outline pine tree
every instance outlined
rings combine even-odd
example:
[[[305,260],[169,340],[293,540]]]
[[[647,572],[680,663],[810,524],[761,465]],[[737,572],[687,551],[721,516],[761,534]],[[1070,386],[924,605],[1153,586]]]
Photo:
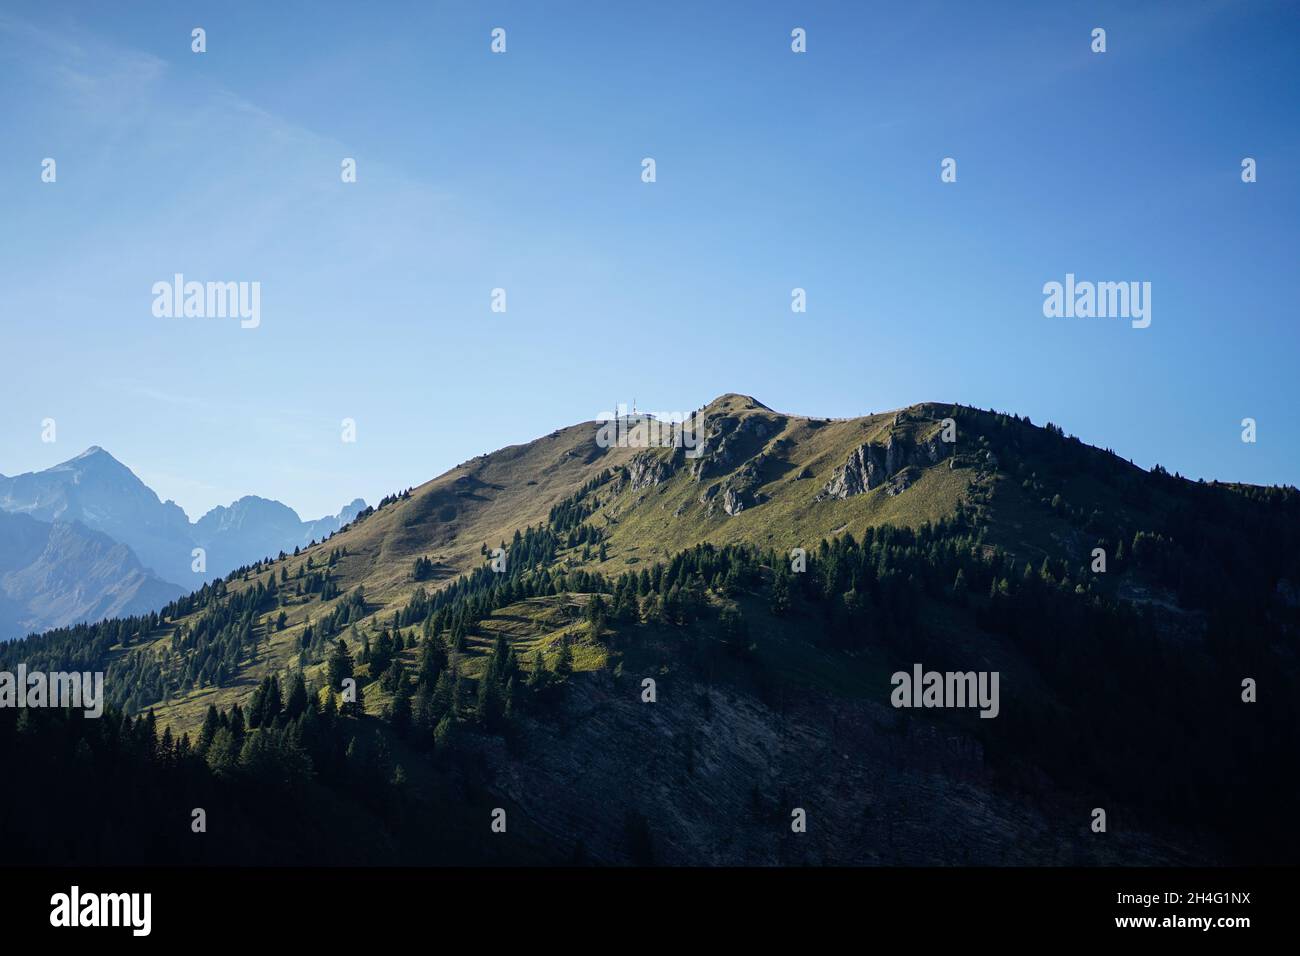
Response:
[[[295,673],[285,705],[285,716],[290,721],[294,721],[306,711],[309,697],[303,672],[299,671]]]
[[[205,756],[214,737],[221,724],[220,716],[215,705],[210,704],[196,744],[196,751],[200,757]]]
[[[652,591],[643,599],[641,609],[641,616],[644,623],[649,624],[659,624],[664,622],[664,608],[662,599],[657,592]]]
[[[447,664],[447,656],[440,640],[432,636],[425,636],[421,652],[416,677],[417,685],[431,689],[436,683],[439,675],[445,668]]]
[[[504,711],[504,706],[500,686],[493,674],[487,673],[479,681],[476,709],[477,716],[483,727],[489,730],[495,730],[500,724]]]
[[[354,700],[350,701],[345,701],[340,707],[339,713],[344,716],[357,717],[365,716],[365,702],[364,691],[361,682],[357,681],[354,687]]]
[[[432,696],[432,712],[439,719],[451,710],[455,702],[455,683],[451,669],[447,668],[441,672],[433,689]]]
[[[231,732],[236,752],[242,745],[245,734],[245,717],[237,702],[231,706],[229,728]]]
[[[535,692],[540,690],[546,686],[549,675],[542,652],[536,649],[533,656],[531,665],[525,685],[529,690]]]
[[[554,670],[557,677],[565,678],[572,673],[573,659],[568,632],[561,635]]]
[[[455,722],[453,716],[449,715],[442,718],[435,729],[434,734],[435,747],[438,751],[453,750],[455,746]]]
[[[669,590],[663,601],[663,615],[667,622],[674,625],[682,625],[685,621],[685,615],[681,590],[675,583]]]
[[[957,573],[952,586],[952,592],[955,597],[960,598],[964,597],[967,591],[966,581],[963,569],[958,568]]]
[[[516,673],[512,673],[505,685],[503,710],[504,708],[504,717],[507,723],[513,721],[516,712],[517,686],[518,682]]]
[[[592,596],[587,605],[585,615],[589,628],[592,639],[598,639],[606,624],[607,610],[605,602],[601,594],[597,593]]]
[[[345,642],[339,638],[328,662],[328,673],[330,689],[336,692],[340,690],[344,679],[354,677],[354,664]]]
[[[210,769],[219,776],[229,776],[237,769],[238,746],[230,729],[226,727],[220,727],[214,735],[206,752],[205,759]]]
[[[412,726],[412,708],[410,691],[406,681],[402,680],[399,684],[393,698],[390,716],[394,731],[400,737],[405,737]]]
[[[440,715],[435,713],[433,688],[426,685],[420,685],[416,691],[412,703],[412,726],[418,735],[430,734],[435,726]]]
[[[772,589],[770,608],[772,613],[776,616],[782,616],[790,610],[790,598],[788,584],[785,575],[779,575],[775,578]]]

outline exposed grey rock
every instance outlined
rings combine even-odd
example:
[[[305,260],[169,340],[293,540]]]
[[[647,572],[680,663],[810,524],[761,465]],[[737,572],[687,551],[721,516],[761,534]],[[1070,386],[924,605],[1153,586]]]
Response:
[[[669,479],[677,468],[673,457],[669,457],[653,452],[648,451],[639,453],[630,460],[627,467],[630,491],[636,491],[656,486]]]
[[[733,516],[748,508],[758,505],[768,499],[756,490],[763,482],[761,471],[766,459],[765,455],[761,454],[744,464],[740,470],[720,483],[713,483],[700,494],[700,503],[708,505],[706,515],[713,516],[720,502],[724,514]]]
[[[734,470],[752,453],[756,451],[770,438],[781,430],[781,425],[763,416],[753,415],[743,418],[724,416],[705,421],[705,435],[699,447],[701,454],[692,462],[691,477],[697,481]]]
[[[884,450],[879,446],[864,443],[856,448],[850,455],[845,464],[835,471],[831,479],[814,500],[824,500],[829,498],[844,499],[864,493],[879,485],[883,480],[885,466],[884,459]]]
[[[724,493],[722,501],[724,512],[729,516],[733,516],[746,508],[746,503],[744,498],[734,487],[728,487]]]
[[[936,464],[951,453],[952,446],[941,441],[937,435],[927,441],[917,444],[902,434],[891,434],[884,445],[865,443],[853,450],[845,464],[835,471],[831,479],[814,500],[843,499],[862,494],[884,484],[906,468],[927,466]],[[890,494],[897,494],[910,485],[915,477],[908,477],[891,486]]]

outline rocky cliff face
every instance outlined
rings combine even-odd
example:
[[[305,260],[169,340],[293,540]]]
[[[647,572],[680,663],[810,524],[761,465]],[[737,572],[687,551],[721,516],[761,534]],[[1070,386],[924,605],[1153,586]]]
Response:
[[[747,508],[755,506],[767,500],[765,495],[756,489],[763,483],[762,470],[767,460],[767,455],[760,454],[745,463],[742,467],[719,483],[712,484],[701,493],[700,501],[708,506],[708,515],[714,514],[719,504],[725,515],[734,516]]]
[[[916,442],[908,435],[895,433],[890,435],[885,444],[864,443],[851,452],[845,464],[836,470],[831,479],[814,500],[844,499],[865,493],[895,479],[891,484],[891,493],[898,493],[905,489],[916,476],[907,470],[928,467],[951,455],[952,446],[940,440],[938,434],[922,442]]]
[[[629,459],[626,473],[631,490],[638,491],[662,485],[680,471],[702,486],[697,497],[710,517],[720,513],[731,518],[768,500],[761,488],[780,473],[789,441],[781,437],[789,420],[763,412],[745,414],[731,411],[706,414],[701,421],[702,439],[696,455],[687,456],[682,449],[642,451]],[[860,443],[814,497],[814,501],[849,498],[883,486],[886,494],[899,495],[920,477],[921,471],[952,456],[953,445],[942,441],[938,432],[921,439],[917,435],[934,423],[925,416],[899,414],[885,440]],[[805,467],[796,478],[811,477],[813,473]]]
[[[648,451],[640,452],[631,458],[627,466],[630,491],[637,491],[657,486],[672,477],[683,454],[680,449],[674,449],[672,454],[666,456],[659,451]]]
[[[730,472],[760,452],[764,444],[782,430],[784,423],[762,415],[736,416],[731,414],[706,417],[704,424],[705,436],[700,446],[700,454],[692,462],[691,475],[694,480],[700,481]]]

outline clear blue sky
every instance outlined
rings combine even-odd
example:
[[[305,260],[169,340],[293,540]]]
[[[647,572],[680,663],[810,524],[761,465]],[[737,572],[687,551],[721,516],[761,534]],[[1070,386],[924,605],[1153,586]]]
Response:
[[[0,473],[41,469],[99,443],[193,516],[248,492],[281,499],[308,518],[426,480],[467,458],[584,420],[634,397],[645,410],[687,411],[728,390],[752,394],[778,410],[841,417],[933,399],[1025,413],[1134,459],[1194,476],[1279,484],[1300,482],[1296,294],[1300,216],[1300,10],[1295,3],[603,3],[68,3],[7,0],[0,15],[0,216],[5,240],[0,265]],[[151,285],[179,271],[192,279],[261,282],[263,324],[153,317]],[[1151,281],[1153,322],[1044,318],[1042,285],[1070,272],[1083,279]],[[490,29],[507,29],[508,53],[490,54]],[[807,288],[808,313],[790,313],[790,289]],[[507,288],[508,313],[489,311],[490,289]],[[1244,416],[1259,420],[1258,444],[1240,442]],[[808,54],[789,51],[793,27],[807,28]],[[340,183],[340,161],[358,159],[358,183]],[[940,183],[939,162],[958,159],[958,182]],[[207,29],[208,53],[190,52],[192,27]],[[56,419],[58,443],[40,443],[40,420]],[[1240,182],[1244,156],[1258,160],[1258,183]],[[58,183],[40,182],[42,158],[57,159]],[[1107,53],[1089,52],[1094,26],[1107,29]],[[357,443],[339,441],[342,418],[357,420]],[[657,183],[640,182],[644,156],[657,159]]]

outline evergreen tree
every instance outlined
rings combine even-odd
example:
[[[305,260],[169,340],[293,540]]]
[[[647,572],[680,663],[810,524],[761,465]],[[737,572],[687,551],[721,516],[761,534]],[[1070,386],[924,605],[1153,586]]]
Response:
[[[567,632],[561,635],[554,668],[555,675],[560,678],[566,678],[572,673],[573,665],[573,658],[569,636]]]
[[[528,690],[535,693],[544,689],[547,684],[549,675],[542,652],[536,649],[533,656],[531,665],[525,685]]]
[[[421,684],[416,691],[412,703],[412,727],[418,737],[427,734],[431,734],[437,722],[441,715],[436,713],[434,706],[434,695],[433,688],[427,685]]]
[[[287,720],[294,721],[306,711],[309,700],[304,674],[299,670],[294,676],[291,684],[290,691],[285,703],[285,716]]]
[[[434,732],[435,747],[440,752],[453,750],[455,746],[455,719],[449,714],[440,720]]]
[[[238,750],[234,736],[228,727],[220,727],[214,735],[206,752],[205,759],[210,769],[219,776],[227,777],[233,774],[237,768],[238,760]]]
[[[221,726],[220,716],[215,705],[210,704],[196,744],[196,751],[201,758],[206,755],[216,732]]]
[[[364,690],[360,681],[356,681],[353,692],[355,698],[351,701],[344,700],[339,709],[339,713],[344,716],[355,717],[360,717],[365,715],[365,703]]]
[[[778,575],[774,580],[771,594],[770,607],[772,613],[776,616],[783,616],[790,611],[790,597],[787,579],[784,575]]]
[[[390,716],[394,731],[400,737],[405,737],[411,728],[412,724],[412,707],[410,690],[406,681],[402,679],[395,691],[391,707]]]
[[[354,677],[354,664],[346,644],[342,639],[338,639],[334,649],[329,658],[327,666],[330,689],[335,692],[341,691],[343,679]]]

